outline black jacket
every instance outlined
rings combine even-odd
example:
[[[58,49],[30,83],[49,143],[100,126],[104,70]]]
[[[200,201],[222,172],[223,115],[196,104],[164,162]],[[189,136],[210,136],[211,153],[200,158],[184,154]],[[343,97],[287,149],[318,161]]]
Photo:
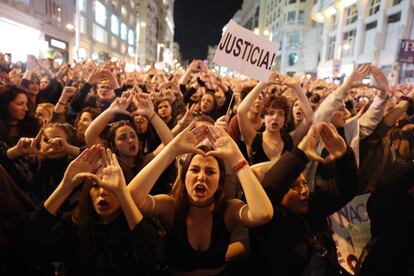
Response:
[[[333,240],[329,232],[326,217],[338,210],[353,198],[356,192],[358,176],[356,162],[353,152],[349,147],[343,156],[335,161],[335,187],[332,193],[321,192],[311,192],[309,202],[309,211],[304,215],[295,214],[288,209],[281,205],[282,198],[304,169],[308,161],[304,153],[296,147],[292,152],[285,152],[277,163],[266,174],[262,183],[274,207],[274,216],[270,222],[262,226],[250,229],[251,257],[251,270],[259,275],[301,275],[308,265],[314,251],[305,239],[305,235],[315,237],[315,235],[326,250],[331,260],[335,260],[335,265],[323,259],[327,269],[324,275],[339,275],[337,264],[336,248]]]

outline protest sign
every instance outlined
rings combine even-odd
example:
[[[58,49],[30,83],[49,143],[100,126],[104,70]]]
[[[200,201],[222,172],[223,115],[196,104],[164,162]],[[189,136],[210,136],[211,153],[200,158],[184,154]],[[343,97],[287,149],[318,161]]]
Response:
[[[257,35],[253,32],[240,26],[232,20],[230,20],[218,46],[213,61],[215,63],[229,68],[254,79],[267,82],[268,78],[271,74],[271,70],[276,58],[276,53],[278,49],[278,44],[270,41]]]
[[[357,196],[350,202],[340,210],[328,217],[328,220],[330,228],[333,233],[332,236],[336,245],[339,264],[352,274],[354,274],[355,266],[363,248],[370,238],[370,221],[366,209],[366,205],[370,194],[362,194],[364,195]]]
[[[334,59],[333,62],[333,75],[336,76],[340,73],[342,62],[340,59]]]
[[[400,47],[398,55],[397,61],[403,63],[414,63],[414,40],[406,39],[402,39],[400,43]]]

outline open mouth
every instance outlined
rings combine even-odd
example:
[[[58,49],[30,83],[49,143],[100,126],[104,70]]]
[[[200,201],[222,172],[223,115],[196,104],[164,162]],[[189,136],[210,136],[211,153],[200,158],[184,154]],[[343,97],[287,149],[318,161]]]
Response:
[[[278,123],[276,122],[274,122],[269,125],[273,128],[277,128],[278,127]]]
[[[136,150],[136,146],[134,145],[130,145],[129,148],[131,151],[135,151]]]
[[[103,199],[101,199],[100,201],[99,199],[98,206],[104,209],[109,207],[110,203],[107,201]]]
[[[201,184],[197,184],[194,189],[197,195],[198,194],[204,194],[206,192],[206,188],[205,186]]]

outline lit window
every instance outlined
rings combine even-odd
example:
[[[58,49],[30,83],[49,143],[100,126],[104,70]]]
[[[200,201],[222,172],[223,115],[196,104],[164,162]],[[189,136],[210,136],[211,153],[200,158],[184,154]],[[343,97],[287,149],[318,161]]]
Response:
[[[106,24],[106,9],[104,5],[101,2],[97,1],[95,3],[95,21],[99,24],[103,26],[107,25]]]
[[[117,16],[113,15],[111,15],[111,32],[116,35],[119,35],[119,20]]]
[[[327,60],[332,60],[334,58],[335,44],[336,38],[334,35],[333,37],[329,37],[328,47],[327,52]]]
[[[127,28],[126,24],[122,23],[121,24],[121,39],[126,40],[127,40],[127,34],[128,36],[127,31],[128,33]]]
[[[356,3],[345,9],[346,22],[345,25],[348,25],[353,23],[357,20],[358,16],[357,6]]]
[[[133,31],[131,30],[129,30],[128,33],[128,41],[129,45],[134,45],[135,35]]]
[[[79,3],[78,1],[80,11],[85,12],[86,12],[87,8],[87,4],[86,0],[79,0]]]
[[[293,66],[297,63],[298,59],[298,54],[296,53],[290,53],[288,56],[288,62],[289,66]]]
[[[107,42],[107,33],[105,29],[96,24],[93,24],[93,38],[97,41],[106,44]]]
[[[369,13],[370,16],[375,14],[379,11],[381,2],[381,0],[370,0],[370,4]]]
[[[86,33],[86,20],[84,16],[80,16],[80,32],[84,34]]]
[[[121,8],[121,13],[125,18],[127,15],[127,10],[125,6],[123,5]]]
[[[342,56],[345,57],[350,56],[353,54],[353,50],[354,42],[356,35],[356,31],[355,29],[344,33],[342,49]]]
[[[129,46],[128,49],[128,54],[131,56],[133,56],[135,51],[135,48],[131,46]]]

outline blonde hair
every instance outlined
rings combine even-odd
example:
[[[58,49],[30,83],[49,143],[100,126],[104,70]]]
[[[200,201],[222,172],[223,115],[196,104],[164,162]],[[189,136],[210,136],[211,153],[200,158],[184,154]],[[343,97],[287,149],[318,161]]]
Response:
[[[49,119],[52,115],[53,109],[54,109],[54,105],[50,103],[41,103],[37,105],[37,108],[40,107],[46,110],[49,114]]]

